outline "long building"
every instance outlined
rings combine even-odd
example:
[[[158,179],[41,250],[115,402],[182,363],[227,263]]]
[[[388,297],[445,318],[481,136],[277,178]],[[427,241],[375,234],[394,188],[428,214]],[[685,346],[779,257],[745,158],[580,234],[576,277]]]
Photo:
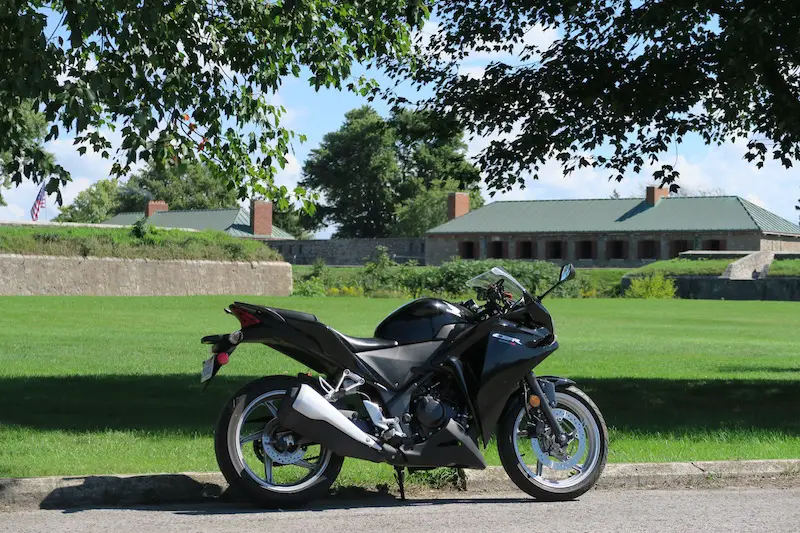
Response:
[[[800,226],[737,196],[701,197],[670,197],[666,189],[647,187],[645,199],[619,199],[497,201],[470,212],[468,194],[452,193],[448,200],[448,222],[426,232],[425,263],[435,266],[453,257],[468,259],[501,258],[546,260],[556,262],[572,262],[580,266],[635,266],[649,261],[673,258],[686,250],[785,251],[800,252]]]

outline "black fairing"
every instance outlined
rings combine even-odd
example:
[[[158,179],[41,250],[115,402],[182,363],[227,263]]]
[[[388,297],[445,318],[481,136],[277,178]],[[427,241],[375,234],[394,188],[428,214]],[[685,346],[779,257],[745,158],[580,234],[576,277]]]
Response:
[[[383,320],[376,328],[374,336],[378,338],[396,340],[402,345],[430,341],[441,335],[445,336],[448,330],[442,331],[445,326],[470,323],[475,320],[474,313],[463,307],[440,299],[428,298],[420,298],[400,307]]]
[[[536,366],[557,349],[558,345],[550,330],[544,327],[533,329],[521,327],[502,319],[491,330],[487,343],[476,401],[476,406],[480,422],[481,431],[484,442],[488,442],[494,428],[511,393],[516,390],[521,379]]]

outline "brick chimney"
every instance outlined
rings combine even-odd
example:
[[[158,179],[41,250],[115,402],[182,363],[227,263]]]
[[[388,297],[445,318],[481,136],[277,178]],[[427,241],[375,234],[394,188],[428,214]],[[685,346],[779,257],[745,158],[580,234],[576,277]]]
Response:
[[[252,200],[250,208],[250,226],[251,230],[254,235],[272,235],[272,225],[273,207],[271,202],[259,200]]]
[[[448,221],[464,215],[469,212],[470,199],[468,193],[462,192],[451,192],[448,196]]]
[[[652,186],[648,186],[646,189],[646,202],[651,206],[655,206],[663,198],[668,197],[669,193],[669,189]]]
[[[145,216],[149,217],[157,212],[164,211],[168,211],[168,204],[164,201],[159,200],[155,201],[149,201],[146,207]]]

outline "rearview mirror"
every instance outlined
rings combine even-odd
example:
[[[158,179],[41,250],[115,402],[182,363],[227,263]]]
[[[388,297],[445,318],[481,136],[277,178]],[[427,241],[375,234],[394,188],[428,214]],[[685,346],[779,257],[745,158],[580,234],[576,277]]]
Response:
[[[575,277],[575,269],[573,265],[568,263],[564,265],[563,264],[560,274],[559,278],[559,282],[562,283],[571,280]]]

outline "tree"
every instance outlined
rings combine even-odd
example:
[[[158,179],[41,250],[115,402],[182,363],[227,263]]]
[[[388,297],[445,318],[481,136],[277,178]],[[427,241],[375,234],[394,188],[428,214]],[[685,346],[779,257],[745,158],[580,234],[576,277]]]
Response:
[[[428,15],[423,0],[295,0],[210,2],[206,0],[183,0],[179,2],[131,2],[127,0],[0,0],[0,23],[0,143],[0,151],[12,154],[7,170],[14,184],[28,178],[38,183],[48,178],[48,188],[61,204],[60,186],[70,180],[69,172],[47,159],[40,146],[24,144],[16,133],[25,119],[20,103],[31,100],[34,109],[42,109],[50,126],[48,140],[66,132],[74,135],[82,155],[89,148],[114,161],[112,175],[125,176],[136,161],[155,161],[158,165],[200,160],[212,167],[216,179],[232,185],[240,199],[257,193],[272,197],[284,194],[271,179],[284,164],[294,134],[279,123],[284,110],[270,101],[286,76],[308,75],[313,87],[345,87],[368,95],[375,82],[351,76],[354,63],[370,63],[376,57],[405,55],[409,48],[409,33]],[[115,128],[122,136],[120,151],[112,155],[106,132]]]
[[[363,107],[346,113],[344,123],[339,130],[326,134],[319,148],[313,150],[304,165],[300,185],[324,197],[324,203],[319,206],[319,216],[324,222],[338,224],[337,237],[357,237],[372,238],[392,235],[395,230],[397,207],[424,190],[437,180],[454,180],[462,190],[473,188],[480,179],[479,171],[466,160],[462,133],[453,124],[437,120],[428,113],[413,113],[409,111],[397,111],[386,121],[371,107]]]
[[[413,197],[408,199],[395,208],[396,221],[392,233],[397,236],[408,236],[423,237],[426,231],[447,221],[447,203],[449,194],[461,190],[458,182],[452,179],[444,181],[436,180],[427,188],[423,189]],[[483,206],[484,201],[478,188],[474,188],[469,191],[470,197],[470,211]]]
[[[567,173],[581,167],[597,167],[619,181],[628,171],[640,172],[649,164],[655,165],[654,177],[675,191],[678,172],[671,164],[659,163],[660,156],[678,145],[691,133],[712,145],[738,138],[749,138],[746,159],[761,167],[769,155],[789,168],[800,156],[800,6],[797,2],[734,0],[675,1],[579,0],[568,2],[552,0],[454,0],[438,13],[437,33],[420,33],[417,41],[420,58],[415,63],[388,61],[386,66],[397,79],[411,78],[416,88],[430,87],[435,94],[421,103],[443,116],[462,121],[470,134],[493,136],[493,140],[477,159],[491,189],[506,190],[517,184],[523,186],[527,170],[535,180],[544,162],[555,158]],[[463,67],[479,55],[494,57],[480,77],[466,75]],[[406,101],[400,94],[388,93],[391,102],[401,104]],[[540,38],[549,31],[553,37],[547,43]]]
[[[17,108],[9,111],[9,113],[18,114],[19,118],[14,131],[9,133],[15,136],[15,143],[31,151],[38,151],[46,164],[54,164],[54,156],[42,149],[42,142],[46,132],[46,121],[43,115],[35,111],[29,102],[24,102]],[[12,183],[11,170],[14,157],[12,150],[4,150],[0,143],[0,206],[6,205],[2,195],[2,190],[10,187]]]
[[[293,207],[282,210],[275,208],[273,212],[273,221],[274,225],[294,236],[296,239],[303,240],[313,239],[315,232],[319,230],[322,226],[322,222],[316,214],[312,215],[302,209],[297,209]]]
[[[178,167],[168,167],[160,168],[155,165],[149,165],[143,170],[135,174],[120,188],[120,212],[135,211],[144,211],[149,200],[164,200],[172,210],[210,209],[238,207],[236,191],[228,188],[226,183],[215,178],[209,168],[202,164],[194,162]]]
[[[121,200],[118,178],[100,180],[78,194],[72,204],[61,208],[60,213],[54,220],[60,222],[100,223],[112,217],[120,211]]]
[[[63,222],[101,222],[120,212],[144,212],[149,200],[164,200],[172,210],[231,208],[238,206],[235,190],[228,190],[224,183],[214,178],[208,168],[198,163],[190,163],[179,167],[166,167],[161,169],[151,165],[134,175],[126,183],[120,183],[117,178],[100,180],[88,189],[79,193],[74,202],[62,210],[56,220]]]

